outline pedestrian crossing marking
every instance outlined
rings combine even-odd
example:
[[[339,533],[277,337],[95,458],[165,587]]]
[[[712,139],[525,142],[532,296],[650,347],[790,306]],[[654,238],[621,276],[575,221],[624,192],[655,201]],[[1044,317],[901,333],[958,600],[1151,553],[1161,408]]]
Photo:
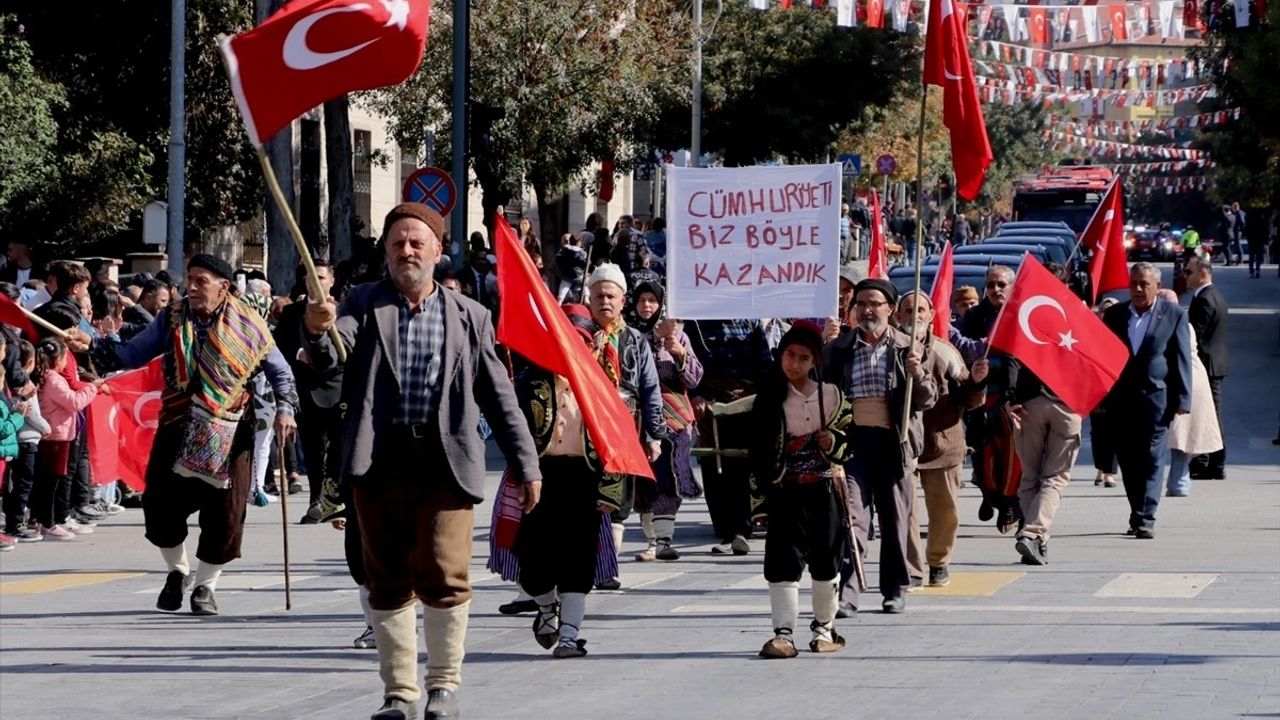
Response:
[[[67,572],[19,580],[0,582],[0,595],[25,595],[46,593],[70,588],[144,576],[145,572]]]
[[[943,587],[925,586],[911,593],[914,596],[984,597],[990,597],[1006,586],[1025,576],[1026,572],[951,572],[951,583]]]
[[[1217,574],[1141,573],[1125,573],[1107,583],[1095,593],[1095,597],[1185,598],[1194,598],[1218,578]]]

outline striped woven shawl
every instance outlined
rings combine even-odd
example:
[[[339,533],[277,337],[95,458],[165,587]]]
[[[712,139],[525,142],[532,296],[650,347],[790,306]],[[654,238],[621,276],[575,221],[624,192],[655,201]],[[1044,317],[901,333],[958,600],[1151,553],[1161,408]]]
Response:
[[[250,377],[274,346],[274,340],[264,319],[252,308],[233,297],[229,297],[216,312],[205,341],[198,344],[194,317],[188,309],[186,298],[170,305],[170,319],[172,352],[165,356],[165,375],[169,388],[189,393],[193,402],[210,411],[216,418],[233,419],[240,413],[229,408],[237,407]]]

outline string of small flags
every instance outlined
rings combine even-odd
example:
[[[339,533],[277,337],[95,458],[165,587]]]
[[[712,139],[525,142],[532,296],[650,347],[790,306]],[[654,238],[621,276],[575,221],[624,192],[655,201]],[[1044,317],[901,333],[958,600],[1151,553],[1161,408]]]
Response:
[[[1189,177],[1152,177],[1130,181],[1133,185],[1133,192],[1142,195],[1185,193],[1198,190],[1203,190],[1210,184],[1205,176],[1191,176]]]
[[[1053,102],[1100,101],[1118,108],[1131,107],[1169,107],[1186,102],[1201,102],[1206,98],[1216,96],[1216,90],[1210,85],[1197,85],[1175,90],[1145,91],[1115,90],[1100,88],[1085,90],[1061,88],[1057,86],[1022,82],[1021,79],[1003,79],[977,74],[975,78],[980,90],[983,86],[1009,92],[1017,92],[1025,97]]]
[[[1161,145],[1143,145],[1084,138],[1057,131],[1045,130],[1042,137],[1056,149],[1080,148],[1086,150],[1092,157],[1132,158],[1145,157],[1155,157],[1171,160],[1194,160],[1207,159],[1207,153],[1197,149],[1172,147]]]
[[[1132,138],[1147,134],[1158,133],[1169,133],[1174,131],[1219,126],[1240,118],[1241,114],[1240,107],[1221,111],[1176,117],[1158,118],[1142,121],[1115,121],[1087,118],[1065,119],[1057,115],[1047,115],[1045,119],[1045,127],[1060,128],[1066,132],[1091,138],[1100,136]]]
[[[1183,160],[1185,161],[1130,163],[1103,163],[1118,173],[1131,175],[1138,174],[1145,175],[1155,173],[1183,172],[1187,170],[1208,169],[1215,167],[1215,163],[1207,160]]]

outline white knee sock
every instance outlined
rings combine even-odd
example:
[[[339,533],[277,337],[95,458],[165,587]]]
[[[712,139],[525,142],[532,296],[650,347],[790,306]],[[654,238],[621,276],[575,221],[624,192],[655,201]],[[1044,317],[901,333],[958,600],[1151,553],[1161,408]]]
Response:
[[[775,631],[781,630],[794,631],[798,616],[799,582],[779,582],[769,584],[769,591],[772,621]]]
[[[372,610],[369,601],[369,589],[365,586],[360,586],[359,591],[359,599],[365,621],[367,626],[372,627]]]
[[[612,531],[615,549],[617,552],[621,552],[621,545],[624,533],[624,525],[616,522],[611,524]]]
[[[426,690],[441,689],[453,692],[457,690],[461,680],[461,667],[465,654],[465,637],[469,621],[469,601],[451,608],[434,608],[427,606],[424,610],[424,634],[427,653],[425,684]]]
[[[812,602],[814,619],[821,624],[826,625],[834,620],[838,607],[837,585],[835,580],[820,581],[815,578],[812,582]]]
[[[572,641],[576,640],[585,616],[585,603],[586,595],[582,593],[563,593],[561,597],[560,618],[560,638],[562,642],[566,640]]]
[[[653,513],[641,513],[641,521],[642,529],[646,538],[650,544],[654,543],[655,539],[661,535],[656,534],[656,531]]]
[[[518,592],[515,601],[519,602],[533,599],[531,595],[526,592],[523,588],[517,585],[517,590]]]
[[[177,546],[168,548],[158,548],[167,566],[169,571],[177,570],[186,575],[190,573],[190,567],[185,548],[185,542]]]
[[[659,540],[665,540],[669,541],[673,538],[675,522],[674,517],[668,516],[658,516],[653,518],[652,525],[655,537]]]
[[[225,565],[223,564],[217,564],[200,561],[197,567],[194,587],[206,586],[212,591],[216,589],[216,585],[219,578]]]

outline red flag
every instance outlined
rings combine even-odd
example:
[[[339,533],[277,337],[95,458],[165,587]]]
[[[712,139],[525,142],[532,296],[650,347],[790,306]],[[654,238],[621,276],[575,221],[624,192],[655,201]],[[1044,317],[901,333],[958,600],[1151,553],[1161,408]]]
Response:
[[[1109,12],[1112,37],[1112,42],[1128,40],[1128,34],[1126,10],[1124,4],[1119,4],[1110,6],[1107,11]]]
[[[494,225],[500,307],[497,335],[499,341],[545,370],[566,377],[581,409],[585,425],[607,471],[653,478],[653,473],[639,440],[634,420],[615,388],[549,292],[517,238],[514,231],[502,216],[497,215]]]
[[[1048,45],[1049,39],[1047,9],[1043,8],[1031,8],[1029,11],[1030,38],[1032,43],[1036,45]]]
[[[867,26],[871,28],[884,28],[884,7],[883,0],[867,0],[866,7],[867,16],[866,21]]]
[[[883,225],[881,207],[877,192],[873,189],[870,193],[870,199],[872,208],[871,239],[869,254],[869,262],[868,277],[872,279],[887,279],[887,251]]]
[[[1129,272],[1124,244],[1124,214],[1122,196],[1117,178],[1109,187],[1081,237],[1081,243],[1093,252],[1089,270],[1095,302],[1102,293],[1112,290],[1128,288],[1129,282]]]
[[[27,340],[33,342],[39,337],[34,325],[24,312],[22,308],[6,295],[0,294],[0,322],[14,327],[22,331]]]
[[[87,432],[92,473],[98,485],[121,479],[136,492],[144,491],[146,471],[158,423],[161,396],[164,385],[162,360],[158,358],[144,367],[114,376],[107,381],[112,391],[112,395],[98,394],[89,407]]]
[[[989,344],[1022,362],[1075,413],[1085,415],[1092,411],[1114,385],[1129,359],[1129,350],[1084,303],[1036,260],[1028,256],[1022,263],[1014,283],[992,329]]]
[[[949,336],[948,332],[951,322],[951,297],[953,289],[953,245],[948,241],[938,265],[930,295],[930,299],[934,309],[933,328],[933,335],[946,340]],[[957,217],[958,222],[965,221]]]
[[[960,23],[961,16],[954,11],[954,0],[938,0],[931,4],[926,39],[923,82],[944,88],[943,122],[949,130],[957,195],[970,202],[977,197],[993,156],[987,134],[967,45],[967,35]]]
[[[428,31],[430,0],[301,0],[289,3],[256,28],[223,41],[221,45],[236,100],[252,143],[257,147],[302,114],[328,100],[350,92],[398,84],[413,75],[422,58]]]

